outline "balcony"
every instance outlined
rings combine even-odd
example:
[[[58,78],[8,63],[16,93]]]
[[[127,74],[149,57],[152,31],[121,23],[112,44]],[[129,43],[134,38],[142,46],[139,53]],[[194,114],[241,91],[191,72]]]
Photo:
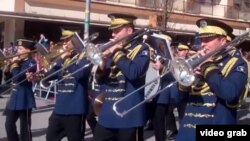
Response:
[[[202,2],[202,3],[195,0],[167,0],[172,4],[171,8],[169,8],[171,12],[185,13],[199,15],[216,17],[221,18],[233,19],[238,20],[250,22],[250,10],[242,10],[241,8],[233,7],[235,6],[221,5],[215,4]],[[164,0],[156,0],[158,1],[150,0],[92,0],[95,1],[100,1],[109,3],[122,4],[140,7],[145,8],[155,9],[159,10],[162,9]]]

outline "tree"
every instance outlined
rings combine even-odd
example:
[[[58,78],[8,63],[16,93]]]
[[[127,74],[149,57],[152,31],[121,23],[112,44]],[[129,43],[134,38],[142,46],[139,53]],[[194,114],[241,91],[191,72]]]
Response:
[[[173,2],[175,1],[171,0],[158,0],[154,2],[154,8],[156,12],[155,15],[152,15],[149,17],[150,25],[154,26],[153,27],[163,31],[166,31],[167,29],[167,23],[170,16],[169,12],[170,13],[172,11],[173,7]]]

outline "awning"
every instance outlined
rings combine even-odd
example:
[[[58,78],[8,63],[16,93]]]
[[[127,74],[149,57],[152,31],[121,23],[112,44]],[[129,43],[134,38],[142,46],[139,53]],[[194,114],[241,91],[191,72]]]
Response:
[[[13,18],[21,19],[34,20],[44,21],[55,22],[71,23],[78,24],[84,24],[84,20],[83,19],[79,19],[66,17],[53,16],[37,14],[29,13],[24,13],[12,12],[0,11],[0,17]],[[91,25],[108,26],[108,23],[106,23],[98,21],[91,21]]]

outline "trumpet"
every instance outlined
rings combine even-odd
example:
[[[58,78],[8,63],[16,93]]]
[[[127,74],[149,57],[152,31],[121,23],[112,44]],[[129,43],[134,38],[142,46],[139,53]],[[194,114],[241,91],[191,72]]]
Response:
[[[202,55],[198,54],[186,60],[181,58],[177,58],[173,60],[170,61],[170,65],[166,68],[168,68],[163,74],[144,85],[139,88],[131,93],[120,99],[114,103],[112,108],[115,113],[119,116],[122,117],[124,116],[135,109],[156,96],[165,90],[169,88],[178,82],[180,84],[184,86],[190,86],[194,83],[195,79],[195,76],[193,70],[208,59],[209,58],[222,53],[229,50],[245,41],[245,40],[250,38],[250,29],[247,29],[245,33],[239,36],[238,36],[231,41],[216,49],[202,56]],[[153,95],[152,95],[146,99],[145,99],[136,105],[135,105],[129,109],[125,109],[121,110],[118,109],[119,104],[126,100],[129,97],[139,91],[143,89],[150,84],[157,80],[162,78],[164,76],[169,73],[170,71],[173,75],[176,81],[173,82],[168,85]]]

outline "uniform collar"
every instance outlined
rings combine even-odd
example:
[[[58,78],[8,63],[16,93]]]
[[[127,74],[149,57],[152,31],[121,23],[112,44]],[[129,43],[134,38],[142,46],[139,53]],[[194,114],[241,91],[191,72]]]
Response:
[[[128,50],[132,50],[135,46],[136,48],[136,46],[138,43],[138,41],[137,40],[134,40],[128,44],[124,49],[130,51]]]
[[[236,51],[236,49],[237,48],[233,47],[232,48],[226,51],[224,51],[220,54],[215,56],[214,59],[215,57],[215,61],[217,61],[222,60],[228,56],[233,56]]]

